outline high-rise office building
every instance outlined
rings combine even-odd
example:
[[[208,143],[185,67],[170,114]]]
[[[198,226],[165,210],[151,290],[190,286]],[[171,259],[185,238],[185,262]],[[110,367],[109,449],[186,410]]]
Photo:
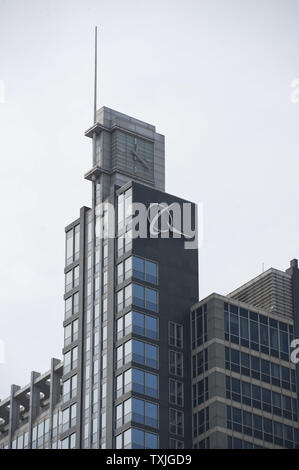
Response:
[[[298,327],[298,260],[293,260],[289,269],[285,272],[274,269],[269,269],[227,296],[212,294],[192,307],[191,317],[192,376],[193,424],[193,447],[198,448],[234,448],[238,449],[267,448],[298,448],[298,389],[296,367],[290,360],[292,340],[299,336],[294,333]]]
[[[81,209],[79,218],[66,227],[65,286],[65,301],[63,360],[52,359],[50,371],[44,374],[32,372],[30,384],[22,388],[12,384],[10,397],[0,402],[0,448],[48,448],[143,449],[298,447],[297,388],[296,366],[290,362],[290,343],[293,337],[298,337],[299,293],[299,271],[295,260],[286,273],[271,269],[227,296],[213,294],[198,302],[198,253],[194,231],[196,224],[196,205],[165,192],[165,168],[164,139],[153,126],[105,107],[97,111],[96,122],[85,134],[93,140],[93,165],[84,177],[92,183],[92,205]],[[191,231],[194,238],[192,246],[188,246]],[[190,223],[189,232],[184,229],[186,220]]]
[[[82,207],[79,218],[66,227],[65,300],[63,367],[57,364],[61,379],[62,394],[58,412],[53,408],[49,382],[53,376],[49,373],[43,388],[38,388],[41,381],[35,373],[32,380],[36,395],[29,386],[22,395],[12,388],[12,397],[1,405],[0,415],[3,419],[2,429],[11,429],[1,437],[12,447],[19,446],[15,430],[23,435],[23,426],[26,431],[26,447],[57,446],[64,448],[149,448],[190,447],[192,442],[191,417],[188,396],[190,378],[189,355],[189,308],[198,298],[198,249],[185,249],[185,239],[172,232],[168,239],[162,231],[150,236],[148,215],[150,210],[166,204],[173,207],[173,219],[176,211],[185,208],[188,202],[164,192],[165,169],[164,137],[156,132],[155,127],[146,123],[107,108],[103,108],[97,112],[96,124],[85,133],[93,139],[94,149],[92,167],[84,177],[92,183],[92,208]],[[135,204],[139,207],[140,219],[137,225],[145,224],[145,235],[134,238],[132,208]],[[59,427],[59,440],[50,438],[49,430]],[[196,215],[195,204],[190,204],[190,216],[194,225]],[[16,410],[16,417],[7,416],[8,407]],[[28,409],[35,408],[32,418],[27,417]],[[24,410],[23,395],[28,402]],[[162,219],[157,211],[156,215],[160,224]]]

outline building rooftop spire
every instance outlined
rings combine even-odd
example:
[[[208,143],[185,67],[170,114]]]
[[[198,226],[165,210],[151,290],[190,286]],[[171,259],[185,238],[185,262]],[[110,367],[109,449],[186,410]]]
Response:
[[[96,115],[97,117],[97,26],[95,26],[95,36],[94,57],[94,117],[93,121],[95,126],[97,120]],[[94,165],[96,161],[96,132],[93,132],[93,137],[92,135],[93,141],[92,160]]]
[[[96,120],[97,102],[97,26],[95,26],[95,40],[94,59],[94,124],[96,124]]]

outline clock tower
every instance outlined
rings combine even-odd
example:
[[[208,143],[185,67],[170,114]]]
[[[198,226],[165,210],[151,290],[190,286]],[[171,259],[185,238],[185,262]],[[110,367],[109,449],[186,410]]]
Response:
[[[96,121],[94,125],[86,131],[85,135],[94,139],[95,150],[93,158],[93,165],[91,169],[85,176],[85,178],[94,182],[101,184],[102,192],[101,198],[103,199],[109,195],[113,186],[116,185],[121,186],[132,180],[162,191],[165,191],[165,161],[164,136],[156,132],[155,126],[149,124],[126,115],[106,107],[103,107],[96,112]]]

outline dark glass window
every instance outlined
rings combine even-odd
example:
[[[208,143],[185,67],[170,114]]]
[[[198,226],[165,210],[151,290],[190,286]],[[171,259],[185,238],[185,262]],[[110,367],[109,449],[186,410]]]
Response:
[[[139,279],[144,280],[145,278],[145,263],[143,259],[133,256],[133,276]]]
[[[249,336],[249,331],[248,318],[246,318],[240,317],[240,333],[241,339],[245,340],[242,345],[248,347],[249,343],[248,344]]]
[[[234,371],[239,372],[240,368],[240,355],[239,351],[235,350],[236,349],[231,349],[231,369]]]
[[[158,283],[157,264],[147,260],[145,262],[145,277],[146,281],[156,284]]]
[[[229,341],[229,314],[226,310],[224,313],[224,323],[225,339],[227,341]]]
[[[260,379],[260,359],[254,356],[251,356],[251,362],[252,376],[257,379]]]
[[[239,334],[239,327],[238,316],[234,315],[231,312],[230,317],[230,328],[231,334],[238,336]]]
[[[250,406],[251,406],[251,386],[249,383],[242,381],[242,403],[246,404]]]
[[[241,395],[240,382],[238,379],[232,378],[232,399],[236,401],[241,401]]]
[[[256,349],[254,350],[259,350],[258,344],[259,342],[258,323],[255,321],[251,320],[250,323],[250,334],[251,348]]]
[[[261,352],[268,354],[269,352],[269,340],[268,325],[266,324],[260,324],[260,336],[261,348]]]

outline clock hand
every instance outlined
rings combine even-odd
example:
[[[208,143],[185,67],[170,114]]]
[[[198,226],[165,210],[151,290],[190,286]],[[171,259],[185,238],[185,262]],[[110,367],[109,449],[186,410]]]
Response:
[[[134,151],[132,152],[135,157],[148,169],[149,169],[149,168],[145,161]]]

